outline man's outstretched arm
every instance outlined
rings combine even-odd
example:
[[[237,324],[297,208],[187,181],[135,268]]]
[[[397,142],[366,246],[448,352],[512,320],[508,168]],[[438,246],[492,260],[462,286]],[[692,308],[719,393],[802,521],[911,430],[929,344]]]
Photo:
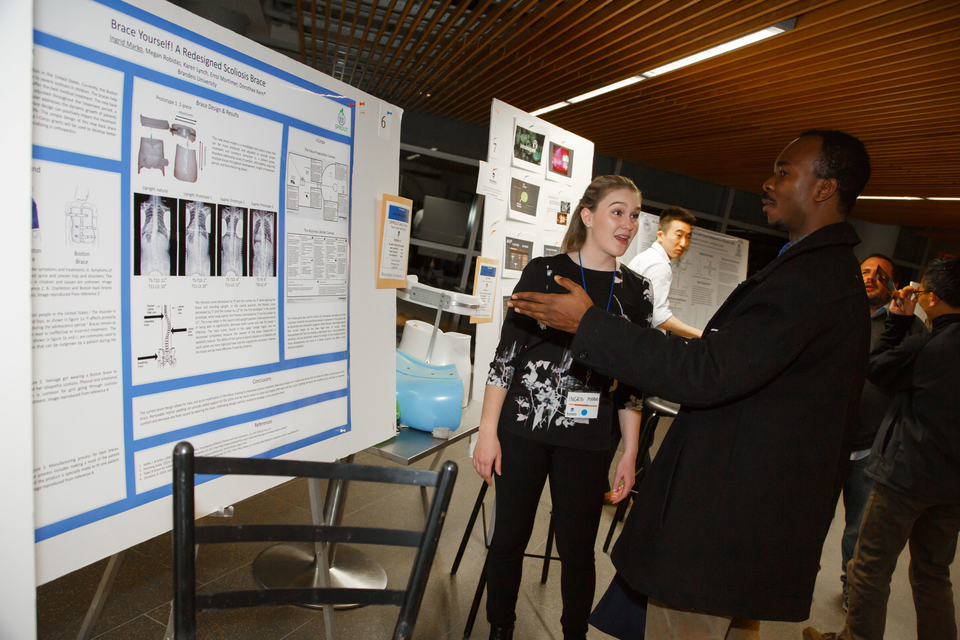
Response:
[[[533,318],[543,324],[553,328],[575,334],[584,313],[594,304],[584,289],[571,280],[560,276],[555,276],[556,282],[568,290],[571,294],[550,294],[530,292],[515,292],[507,305],[514,308],[519,313]]]

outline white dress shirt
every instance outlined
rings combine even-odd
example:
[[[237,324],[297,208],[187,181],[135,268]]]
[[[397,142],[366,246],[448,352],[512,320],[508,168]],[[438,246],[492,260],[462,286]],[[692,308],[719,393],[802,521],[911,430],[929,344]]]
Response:
[[[668,299],[673,277],[671,262],[664,249],[657,241],[650,247],[633,258],[628,265],[630,269],[650,280],[653,288],[654,304],[652,319],[652,327],[658,327],[673,315],[668,305]]]

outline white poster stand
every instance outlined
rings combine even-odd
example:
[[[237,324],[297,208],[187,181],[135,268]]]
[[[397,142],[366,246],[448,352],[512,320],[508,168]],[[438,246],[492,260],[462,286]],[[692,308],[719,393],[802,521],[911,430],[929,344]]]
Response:
[[[174,443],[189,439],[202,455],[278,457],[327,461],[347,456],[392,436],[395,425],[394,291],[376,289],[374,261],[354,258],[375,252],[377,199],[398,189],[401,110],[160,0],[37,0],[34,39],[34,99],[33,358],[37,582],[45,582],[171,529],[170,458]],[[198,517],[279,484],[284,479],[214,478],[197,487]]]
[[[30,206],[32,63],[31,59],[33,6],[29,0],[0,3],[0,59],[4,60],[4,93],[0,108],[0,118],[7,125],[3,138],[3,152],[0,156],[0,185],[13,227],[0,254],[0,271],[4,274],[0,287],[5,313],[0,323],[7,339],[3,348],[4,367],[0,375],[0,386],[3,390],[4,447],[9,453],[0,469],[0,484],[3,488],[4,519],[0,532],[0,574],[4,578],[0,602],[0,638],[35,639],[37,628],[33,522],[33,454],[31,387],[30,302],[30,235],[22,232],[19,222]]]

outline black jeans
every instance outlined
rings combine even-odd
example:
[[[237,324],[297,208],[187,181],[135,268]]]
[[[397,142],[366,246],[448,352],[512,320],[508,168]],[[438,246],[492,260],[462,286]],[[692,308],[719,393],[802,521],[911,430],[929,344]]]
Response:
[[[584,639],[588,627],[587,621],[593,602],[596,580],[594,548],[602,510],[608,462],[606,451],[589,451],[549,445],[501,431],[498,435],[502,451],[500,476],[496,476],[496,522],[488,558],[487,617],[492,626],[511,627],[516,619],[515,609],[521,580],[523,555],[533,529],[538,503],[546,478],[550,480],[556,546],[561,562],[561,591],[563,602],[561,624],[565,640]]]

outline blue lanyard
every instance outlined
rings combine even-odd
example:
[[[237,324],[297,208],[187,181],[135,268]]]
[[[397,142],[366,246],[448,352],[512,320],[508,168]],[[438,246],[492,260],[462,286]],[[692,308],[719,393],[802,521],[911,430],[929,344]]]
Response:
[[[616,277],[616,262],[611,283],[610,293],[609,293],[607,305],[605,310],[609,312],[610,304],[612,299],[612,295],[614,288]],[[585,280],[585,276],[579,249],[578,251],[578,262],[580,267],[583,287],[585,292],[587,287]]]

